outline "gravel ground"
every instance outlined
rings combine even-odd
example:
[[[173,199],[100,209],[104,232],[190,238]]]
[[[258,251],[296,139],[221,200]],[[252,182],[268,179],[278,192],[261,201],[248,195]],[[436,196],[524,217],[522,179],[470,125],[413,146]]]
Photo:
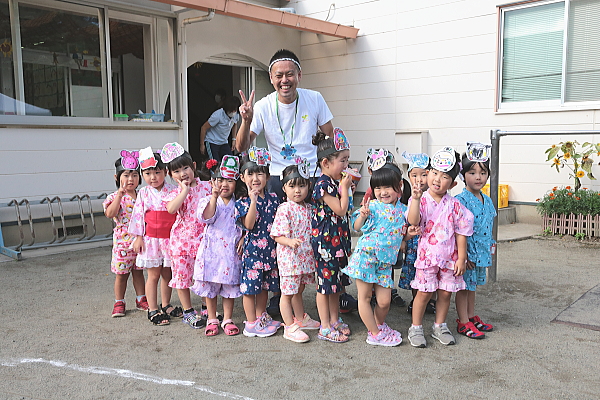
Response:
[[[0,300],[5,313],[0,339],[0,399],[229,399],[396,398],[403,395],[416,399],[463,399],[469,396],[496,399],[598,399],[600,391],[597,369],[600,358],[600,332],[550,322],[564,309],[600,282],[598,271],[598,244],[547,238],[540,238],[498,245],[498,281],[478,289],[477,312],[497,328],[482,341],[456,335],[457,345],[446,347],[429,337],[427,349],[414,349],[407,341],[397,348],[374,347],[365,343],[366,329],[355,312],[344,317],[354,331],[349,343],[335,344],[317,340],[315,331],[309,331],[312,340],[304,345],[283,340],[281,332],[270,338],[227,337],[223,334],[209,338],[177,321],[166,327],[156,327],[149,323],[144,312],[134,310],[134,292],[130,285],[126,296],[129,311],[124,318],[111,318],[114,276],[109,272],[110,247],[103,247],[0,264]],[[387,323],[405,336],[411,321],[405,309],[393,306]],[[304,292],[307,312],[316,317],[314,287]],[[235,320],[241,325],[243,318],[241,302],[236,301]],[[448,319],[449,325],[454,332],[456,313],[452,305]],[[425,315],[425,333],[430,335],[433,316]],[[399,291],[406,300],[410,295],[409,291]],[[192,300],[199,306],[199,297]]]

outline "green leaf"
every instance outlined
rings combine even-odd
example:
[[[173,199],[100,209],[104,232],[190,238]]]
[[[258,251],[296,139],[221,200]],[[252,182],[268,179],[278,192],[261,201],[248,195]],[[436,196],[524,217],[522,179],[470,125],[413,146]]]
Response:
[[[549,161],[553,159],[560,150],[560,148],[559,147],[555,147],[547,150],[548,154],[548,158],[547,161]]]
[[[587,176],[590,180],[596,180],[596,179],[590,171]]]

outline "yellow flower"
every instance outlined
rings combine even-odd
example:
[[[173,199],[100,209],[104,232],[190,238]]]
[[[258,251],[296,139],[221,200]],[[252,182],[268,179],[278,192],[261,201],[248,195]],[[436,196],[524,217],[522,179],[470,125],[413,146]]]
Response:
[[[560,160],[558,158],[554,158],[553,162],[553,166],[556,165],[560,165]]]
[[[579,179],[580,178],[584,177],[585,174],[583,170],[578,170],[580,171],[577,171],[576,175]]]
[[[571,154],[569,152],[565,152],[567,153],[564,153],[563,157],[565,158],[563,159],[569,159],[571,158]]]

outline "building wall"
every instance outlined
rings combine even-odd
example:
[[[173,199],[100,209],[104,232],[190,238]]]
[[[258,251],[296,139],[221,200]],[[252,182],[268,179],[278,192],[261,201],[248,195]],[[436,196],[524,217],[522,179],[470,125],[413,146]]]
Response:
[[[331,21],[360,28],[358,39],[345,40],[302,32],[301,55],[303,70],[302,86],[322,92],[334,115],[334,125],[342,127],[349,135],[352,146],[351,159],[363,160],[367,147],[380,146],[393,150],[398,145],[401,154],[404,142],[414,152],[414,134],[406,138],[407,133],[425,131],[426,151],[431,154],[443,146],[450,145],[463,152],[467,141],[490,142],[490,130],[600,130],[598,110],[517,113],[498,113],[494,111],[495,99],[497,52],[498,2],[490,0],[440,0],[408,1],[386,0],[376,1],[343,0],[335,2],[336,9]],[[566,170],[558,174],[546,161],[544,152],[551,144],[566,140],[600,142],[600,135],[592,136],[552,136],[504,137],[501,141],[499,174],[501,183],[510,184],[510,201],[533,202],[553,186],[573,184]],[[330,2],[315,0],[293,0],[288,4],[302,14],[324,20],[327,16]],[[600,190],[600,185],[583,178],[583,186]],[[364,179],[358,189],[367,187]]]

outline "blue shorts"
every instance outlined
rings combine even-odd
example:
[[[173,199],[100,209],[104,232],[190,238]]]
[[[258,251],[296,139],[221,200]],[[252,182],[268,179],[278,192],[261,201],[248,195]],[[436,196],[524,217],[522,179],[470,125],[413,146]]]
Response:
[[[243,269],[241,276],[240,292],[244,295],[254,295],[259,294],[264,290],[274,292],[279,292],[279,277],[278,270],[274,269],[266,271],[261,269]]]
[[[476,267],[470,270],[468,268],[463,275],[463,279],[466,285],[466,290],[471,291],[476,291],[476,287],[481,285],[485,285],[487,281],[486,272],[487,274],[487,267]]]

